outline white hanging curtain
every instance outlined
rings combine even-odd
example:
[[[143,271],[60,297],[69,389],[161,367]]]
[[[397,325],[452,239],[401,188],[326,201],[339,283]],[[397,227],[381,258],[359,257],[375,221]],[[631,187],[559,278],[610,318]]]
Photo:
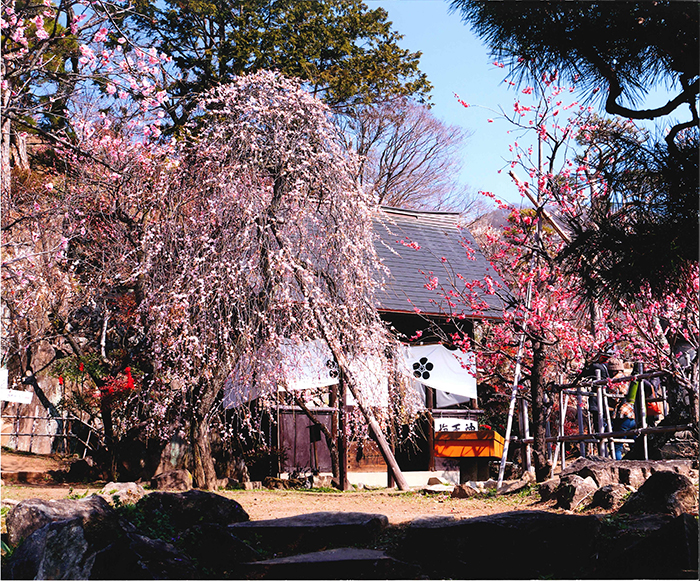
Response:
[[[403,351],[405,359],[405,371],[415,381],[445,393],[439,394],[437,404],[444,406],[477,397],[474,353],[464,353],[458,350],[452,351],[441,345],[426,346],[406,346]],[[282,371],[286,390],[308,389],[333,385],[339,383],[339,371],[337,363],[327,345],[319,340],[296,344],[287,341],[280,346]],[[356,380],[368,406],[388,406],[388,377],[385,361],[378,357],[367,356],[350,360],[349,367]],[[249,377],[237,370],[227,380],[224,386],[224,407],[228,409],[240,405],[263,395],[263,391],[254,385]],[[348,392],[348,405],[356,405],[354,398]]]
[[[406,347],[405,352],[407,367],[415,380],[429,387],[455,395],[473,399],[477,397],[475,360],[473,352],[465,353],[459,350],[452,351],[441,345],[432,345],[428,346],[414,346]]]
[[[294,390],[328,386],[339,383],[339,368],[328,346],[320,340],[315,340],[296,344],[287,341],[280,346],[282,367],[287,390]]]

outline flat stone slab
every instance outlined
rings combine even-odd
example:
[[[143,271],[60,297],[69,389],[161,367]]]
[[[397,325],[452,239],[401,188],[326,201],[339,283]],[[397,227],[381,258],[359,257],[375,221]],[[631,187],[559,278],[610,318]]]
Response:
[[[297,555],[244,564],[242,570],[248,578],[265,579],[402,579],[413,578],[417,572],[416,568],[386,555],[384,551],[346,547]]]
[[[523,579],[549,577],[560,578],[563,571],[571,571],[571,578],[578,578],[580,562],[571,562],[571,546],[582,554],[587,554],[600,529],[600,523],[596,517],[550,513],[542,511],[516,511],[467,519],[459,519],[452,517],[432,517],[413,520],[406,531],[406,535],[398,550],[397,557],[420,567],[428,578],[464,578],[465,572],[473,579]]]
[[[456,485],[450,484],[439,484],[430,484],[425,486],[420,489],[422,493],[431,494],[451,494]]]
[[[235,523],[229,525],[229,529],[236,537],[275,552],[307,552],[320,550],[325,548],[352,545],[360,542],[365,543],[373,539],[388,526],[388,519],[385,515],[353,512],[317,512],[283,518]]]

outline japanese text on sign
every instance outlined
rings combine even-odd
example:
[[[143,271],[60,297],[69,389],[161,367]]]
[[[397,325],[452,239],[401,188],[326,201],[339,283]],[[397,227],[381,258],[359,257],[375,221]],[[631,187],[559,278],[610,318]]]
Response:
[[[478,422],[474,420],[458,418],[435,418],[435,431],[440,432],[474,431],[478,431]]]

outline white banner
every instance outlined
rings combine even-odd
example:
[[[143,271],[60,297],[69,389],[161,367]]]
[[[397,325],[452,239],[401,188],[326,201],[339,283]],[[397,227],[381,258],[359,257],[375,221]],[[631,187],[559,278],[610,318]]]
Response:
[[[473,353],[464,353],[459,350],[449,350],[441,345],[432,345],[430,346],[412,346],[406,348],[406,357],[408,368],[416,381],[432,388],[469,398],[477,398],[475,357]]]
[[[280,346],[282,366],[287,390],[294,390],[328,386],[339,383],[339,371],[338,366],[328,346],[320,340],[295,344],[290,342],[284,343]]]
[[[405,359],[405,371],[415,381],[445,393],[442,399],[449,405],[477,397],[475,362],[473,353],[464,353],[458,350],[451,350],[439,345],[406,347],[403,351]],[[339,368],[328,346],[319,340],[296,344],[288,342],[280,346],[282,368],[286,390],[308,389],[333,385],[339,383]],[[365,404],[372,406],[388,406],[388,379],[385,361],[378,357],[359,357],[349,362],[349,369],[366,399]],[[224,408],[231,408],[261,396],[261,389],[249,385],[253,380],[236,371],[228,379],[224,387]],[[348,405],[356,405],[353,396],[348,393]]]

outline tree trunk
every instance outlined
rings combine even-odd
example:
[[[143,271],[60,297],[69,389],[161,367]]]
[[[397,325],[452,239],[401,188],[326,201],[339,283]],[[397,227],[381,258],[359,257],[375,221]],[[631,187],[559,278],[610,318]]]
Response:
[[[104,439],[107,450],[108,459],[107,468],[109,479],[111,481],[117,481],[117,463],[116,444],[112,419],[111,409],[111,405],[106,399],[105,395],[100,402],[100,410],[104,432]]]
[[[195,487],[207,490],[215,490],[217,483],[217,477],[211,451],[208,420],[197,418],[192,418],[190,427],[192,451],[193,455],[193,483]]]
[[[11,148],[11,121],[6,115],[2,117],[1,128],[0,155],[0,174],[2,198],[4,202],[10,193],[11,175],[11,166],[10,162]],[[2,103],[2,111],[6,110],[10,96],[10,88],[4,88],[1,95]],[[3,79],[4,77],[4,64],[3,66]]]
[[[541,341],[533,341],[532,347],[533,351],[533,362],[531,372],[531,392],[532,418],[534,443],[533,450],[536,480],[541,482],[547,479],[551,470],[551,463],[547,461],[546,450],[546,411],[544,403],[545,369],[547,354],[547,345]]]
[[[209,417],[214,405],[218,391],[215,385],[219,385],[224,382],[218,382],[216,377],[209,380],[200,380],[200,391],[196,400],[191,402],[192,408],[190,422],[190,438],[193,457],[193,483],[195,487],[207,490],[214,490],[217,486],[217,476],[211,452],[210,437]]]

